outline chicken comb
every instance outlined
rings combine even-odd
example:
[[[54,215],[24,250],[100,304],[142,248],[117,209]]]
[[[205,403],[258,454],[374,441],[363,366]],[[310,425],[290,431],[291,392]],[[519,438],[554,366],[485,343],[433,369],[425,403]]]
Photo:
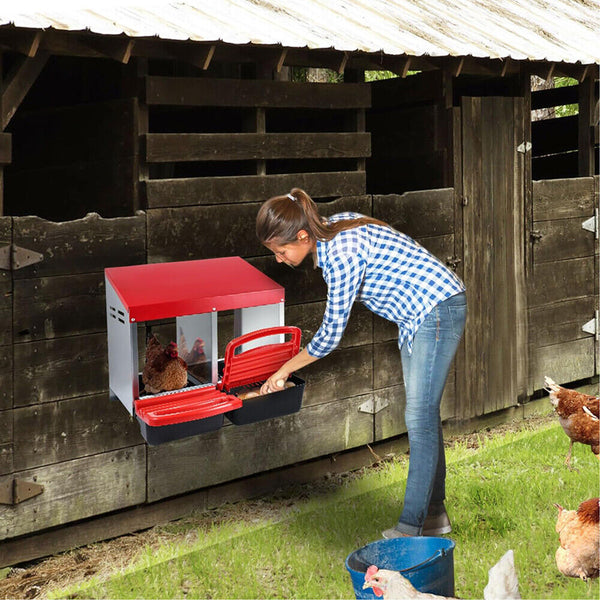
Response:
[[[379,569],[374,565],[370,565],[372,566],[369,566],[365,574],[365,581],[370,581],[371,578],[377,573]]]

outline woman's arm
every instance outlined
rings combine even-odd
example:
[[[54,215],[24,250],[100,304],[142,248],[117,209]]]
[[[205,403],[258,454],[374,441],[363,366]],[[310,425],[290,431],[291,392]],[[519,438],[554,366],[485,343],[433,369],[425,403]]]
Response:
[[[286,381],[292,373],[318,360],[318,358],[310,355],[305,347],[295,356],[288,361],[264,383],[260,390],[260,394],[264,394],[282,390]],[[281,381],[280,385],[277,384]]]

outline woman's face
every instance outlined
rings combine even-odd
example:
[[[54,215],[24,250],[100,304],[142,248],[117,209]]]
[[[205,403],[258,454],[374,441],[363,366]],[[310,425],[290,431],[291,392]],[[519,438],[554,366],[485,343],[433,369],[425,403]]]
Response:
[[[266,248],[273,252],[278,263],[284,263],[292,267],[296,267],[300,265],[306,257],[313,249],[314,245],[306,231],[302,230],[298,232],[296,241],[285,244],[278,243],[277,240],[265,243]]]

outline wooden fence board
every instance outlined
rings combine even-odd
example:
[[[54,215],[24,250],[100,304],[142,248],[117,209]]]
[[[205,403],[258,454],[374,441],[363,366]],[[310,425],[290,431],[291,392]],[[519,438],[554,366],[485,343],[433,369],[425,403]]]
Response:
[[[148,498],[149,502],[263,471],[363,445],[373,441],[372,416],[358,411],[358,406],[370,398],[372,394],[366,394],[306,407],[296,414],[249,425],[224,427],[217,432],[205,434],[165,445],[148,448]],[[335,391],[330,397],[336,398]]]
[[[0,475],[4,475],[12,472],[14,469],[13,456],[14,458],[13,437],[13,410],[0,410]]]
[[[306,381],[306,385],[303,400],[303,407],[318,404],[326,404],[335,399],[345,398],[368,393],[373,390],[373,345],[364,345],[350,348],[339,349],[300,371],[299,375]]]
[[[533,308],[542,305],[574,298],[595,295],[597,288],[597,282],[594,269],[594,256],[539,264],[534,266],[534,271],[529,292],[529,307]]]
[[[14,426],[15,470],[23,470],[55,463],[63,462],[144,443],[137,421],[132,419],[120,402],[108,400],[110,396],[106,393],[31,406],[14,410]]]
[[[298,326],[302,331],[302,346],[308,344],[317,331],[321,324],[325,308],[325,302],[312,302],[301,305],[286,306],[285,313],[285,320],[286,324]],[[361,304],[356,304],[353,308],[344,333],[340,342],[339,348],[343,348],[371,344],[373,340],[373,313]]]
[[[146,220],[143,214],[134,216],[111,219],[104,219],[92,213],[82,219],[60,223],[55,223],[36,217],[14,217],[14,243],[44,255],[44,260],[14,272],[14,278],[18,279],[95,272],[101,272],[107,267],[135,264],[142,264],[146,262],[145,238]]]
[[[534,222],[534,228],[542,235],[541,239],[535,241],[533,248],[534,252],[534,261],[536,265],[545,262],[589,256],[594,254],[597,243],[593,233],[583,230],[581,226],[583,219],[580,217],[549,221]]]
[[[0,410],[11,408],[13,404],[13,349],[10,345],[6,346],[0,346]]]
[[[12,343],[12,282],[11,271],[0,269],[0,350],[3,345]],[[12,241],[12,218],[0,216],[0,249],[5,249],[11,245]]]
[[[275,159],[291,158],[298,159],[356,158],[370,156],[370,133],[354,132],[350,133],[264,133],[206,134],[186,133],[146,134],[146,162],[151,163],[197,161]]]
[[[530,390],[541,390],[544,386],[544,377],[549,376],[558,383],[567,383],[592,377],[596,374],[595,363],[595,341],[591,335],[586,339],[574,340],[574,341],[531,349],[531,351]]]
[[[222,177],[209,177],[170,179],[153,179],[145,182],[147,204],[149,208],[171,207],[206,204],[228,204],[236,202],[261,202],[273,196],[285,193],[293,187],[299,187],[306,190],[315,198],[321,197],[350,196],[366,193],[366,175],[364,171],[279,174]]]
[[[552,107],[570,104],[578,104],[578,85],[574,86],[568,86],[543,90],[532,91],[531,96],[531,109],[536,110],[542,108]]]
[[[251,257],[268,255],[269,251],[257,241],[255,230],[256,216],[261,203],[240,204],[154,209],[148,211],[148,262],[162,262],[178,260],[188,260],[237,255]],[[318,203],[324,216],[351,208],[369,215],[371,209],[370,196],[358,196],[337,201]],[[288,271],[293,272],[289,267],[285,267]]]
[[[15,307],[14,312],[14,320],[15,342],[21,342],[93,333],[106,331],[104,272],[20,280],[16,280],[14,286]]]
[[[23,406],[100,393],[108,390],[108,357],[106,333],[93,334],[18,344],[14,346],[14,377],[15,383],[14,406]]]
[[[12,506],[0,505],[0,539],[11,538],[138,504],[145,502],[146,445],[138,446],[15,473],[15,477],[27,481],[34,481],[44,486],[43,493],[25,502]],[[5,483],[8,477],[2,477],[0,483]]]
[[[433,190],[407,192],[401,195],[373,196],[373,216],[390,224],[396,229],[409,235],[414,238],[421,238],[454,233],[454,194],[453,189],[439,189]]]
[[[593,214],[595,205],[594,196],[594,179],[589,177],[569,179],[553,179],[533,181],[533,218],[534,222],[549,220],[580,217],[584,219]]]
[[[582,331],[582,325],[593,319],[597,305],[597,297],[591,296],[584,297],[561,301],[532,308],[529,311],[529,342],[533,348],[586,338],[591,335]]]
[[[346,83],[342,84],[282,82],[259,80],[217,79],[181,77],[163,77],[155,76],[146,78],[146,101],[148,105],[193,106],[273,107],[278,108],[308,108],[333,109],[368,108],[371,103],[371,87],[364,83]]]

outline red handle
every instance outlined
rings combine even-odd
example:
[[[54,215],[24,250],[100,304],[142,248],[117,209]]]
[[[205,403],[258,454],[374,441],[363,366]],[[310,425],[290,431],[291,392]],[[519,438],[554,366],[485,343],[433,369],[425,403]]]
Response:
[[[299,352],[301,337],[301,331],[298,327],[290,326],[279,326],[252,331],[229,342],[226,348],[224,362],[224,370],[220,388],[228,390],[240,386],[265,380],[282,366],[286,362]],[[291,334],[291,339],[286,342],[270,344],[247,350],[235,355],[236,349],[246,343],[262,338],[282,334]]]

